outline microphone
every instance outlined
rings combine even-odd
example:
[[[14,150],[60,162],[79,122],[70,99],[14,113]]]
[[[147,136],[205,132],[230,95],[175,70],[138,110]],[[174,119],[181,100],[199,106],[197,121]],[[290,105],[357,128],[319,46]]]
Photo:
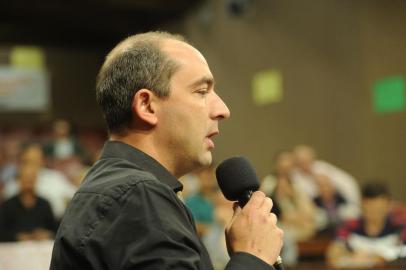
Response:
[[[224,161],[217,167],[216,172],[216,177],[220,188],[225,198],[231,201],[237,201],[242,209],[250,198],[253,192],[259,189],[260,183],[253,167],[247,159],[243,157],[233,157]],[[277,270],[284,270],[282,260],[279,255],[274,265]]]

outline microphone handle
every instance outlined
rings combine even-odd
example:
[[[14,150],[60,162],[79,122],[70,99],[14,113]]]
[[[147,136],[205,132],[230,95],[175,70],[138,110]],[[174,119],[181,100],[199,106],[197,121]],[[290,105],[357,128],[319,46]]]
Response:
[[[250,199],[253,193],[253,191],[251,190],[247,190],[238,198],[238,202],[240,207],[243,208]]]
[[[276,270],[284,270],[284,268],[281,257],[279,255],[276,261],[273,266]]]
[[[241,208],[243,208],[252,196],[253,192],[252,190],[247,190],[240,196],[238,201]],[[276,261],[273,266],[276,270],[284,270],[284,268],[281,257],[279,255]]]

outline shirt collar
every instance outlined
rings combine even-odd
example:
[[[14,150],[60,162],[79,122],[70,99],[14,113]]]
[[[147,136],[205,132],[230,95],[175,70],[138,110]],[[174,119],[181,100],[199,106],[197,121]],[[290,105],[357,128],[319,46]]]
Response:
[[[183,187],[182,183],[174,176],[163,166],[157,161],[149,155],[134,147],[125,143],[118,141],[107,141],[104,146],[101,155],[101,159],[108,158],[119,158],[124,159],[139,166],[142,169],[151,173],[160,181],[166,184],[172,188],[176,192],[182,191]]]

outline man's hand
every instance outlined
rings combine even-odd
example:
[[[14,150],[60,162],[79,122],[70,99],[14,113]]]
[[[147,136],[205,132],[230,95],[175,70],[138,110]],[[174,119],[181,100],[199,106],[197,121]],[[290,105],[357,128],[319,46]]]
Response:
[[[249,253],[261,259],[271,265],[273,265],[278,257],[283,244],[283,231],[276,226],[277,218],[271,211],[273,204],[271,199],[266,197],[264,193],[260,191],[256,191],[242,210],[236,202],[234,205],[234,215],[229,225],[226,229],[227,246],[230,253],[237,252],[244,252]]]

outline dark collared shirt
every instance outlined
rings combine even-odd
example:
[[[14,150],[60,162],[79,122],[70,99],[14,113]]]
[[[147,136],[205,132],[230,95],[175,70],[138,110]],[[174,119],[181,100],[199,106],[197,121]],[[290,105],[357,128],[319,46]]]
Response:
[[[73,198],[66,212],[56,236],[50,270],[87,269],[115,269],[213,269],[212,265],[207,252],[197,235],[192,215],[175,193],[182,190],[182,184],[159,163],[148,155],[124,143],[113,141],[108,141],[105,146],[100,160],[91,168],[82,185]],[[225,269],[273,269],[268,264],[249,254],[243,253],[235,253]]]

